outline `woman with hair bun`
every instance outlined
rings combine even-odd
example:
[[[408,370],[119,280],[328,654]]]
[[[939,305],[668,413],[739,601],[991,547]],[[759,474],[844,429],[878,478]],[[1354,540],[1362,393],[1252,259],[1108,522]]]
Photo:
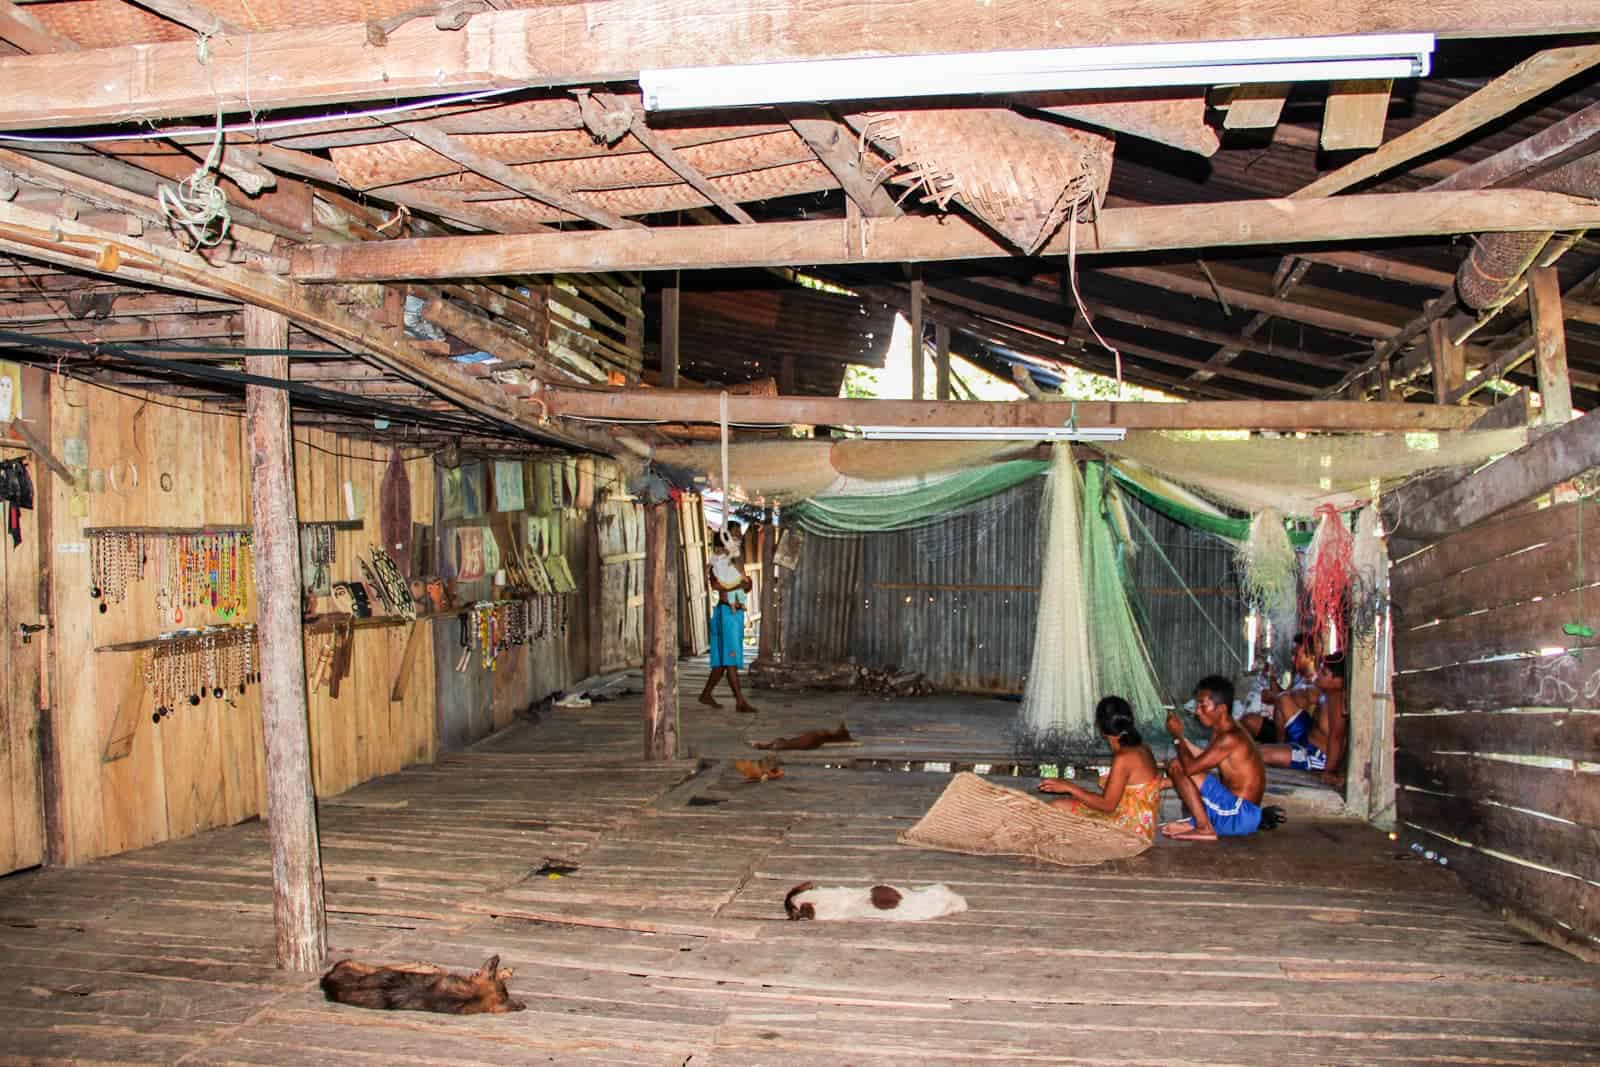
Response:
[[[1153,842],[1157,823],[1162,777],[1155,759],[1136,728],[1133,710],[1128,702],[1120,696],[1107,696],[1097,704],[1095,716],[1097,727],[1114,753],[1110,771],[1100,779],[1104,792],[1094,792],[1064,779],[1047,779],[1039,785],[1040,792],[1064,795],[1050,802],[1084,816],[1104,818]]]

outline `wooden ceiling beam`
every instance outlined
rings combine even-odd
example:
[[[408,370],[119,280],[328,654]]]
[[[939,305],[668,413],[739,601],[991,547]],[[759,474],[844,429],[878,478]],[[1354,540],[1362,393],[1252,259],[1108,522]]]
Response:
[[[65,319],[78,321],[91,328],[95,320],[150,315],[180,315],[211,314],[235,310],[225,303],[182,296],[150,293],[126,294],[90,291],[84,299],[70,292],[48,299],[14,303],[0,303],[0,325]]]
[[[1437,290],[1449,289],[1454,285],[1455,275],[1453,271],[1445,271],[1360,252],[1331,251],[1327,252],[1297,254],[1295,258],[1305,262],[1368,275],[1390,281]]]
[[[644,229],[642,224],[629,220],[580,199],[564,191],[550,188],[535,182],[506,164],[468,148],[452,137],[423,124],[409,124],[399,127],[407,136],[466,168],[512,191],[609,229]]]
[[[1208,301],[1215,300],[1218,294],[1231,306],[1260,312],[1333,331],[1371,338],[1386,337],[1393,333],[1395,324],[1289,300],[1226,284],[1213,285],[1205,278],[1164,268],[1142,267],[1100,268],[1105,275]]]
[[[224,19],[203,5],[192,0],[129,0],[135,4],[207,37],[225,34],[230,35],[243,35],[248,32],[241,26]]]
[[[847,241],[848,225],[840,220],[767,223],[758,226],[658,227],[646,233],[611,231],[521,235],[451,237],[356,244],[302,246],[293,254],[294,275],[306,281],[430,279],[621,270],[705,269],[813,264],[894,263],[1013,257],[1009,248],[957,217],[908,217],[863,221],[861,241]],[[1492,230],[1583,229],[1600,225],[1600,205],[1577,198],[1527,189],[1448,193],[1381,194],[1310,201],[1258,200],[1213,203],[1200,213],[1188,205],[1109,209],[1078,234],[1079,254],[1168,249],[1328,242]],[[1066,254],[1067,234],[1061,231],[1040,250],[1041,256]]]
[[[548,430],[517,399],[528,392],[526,387],[477,379],[460,365],[424,354],[409,343],[400,332],[373,323],[333,303],[323,295],[284,277],[231,264],[214,264],[192,253],[152,246],[141,241],[0,203],[0,250],[72,269],[161,287],[191,290],[278,311],[311,333],[366,356],[398,376],[424,386],[464,410],[578,447],[610,452],[610,443],[582,430],[559,433]]]
[[[1434,405],[1369,402],[1197,401],[1178,403],[1079,401],[1076,415],[1080,425],[1148,429],[1238,429],[1292,431],[1404,431],[1466,428],[1479,414],[1469,409]],[[780,424],[1038,428],[1061,426],[1063,412],[1054,406],[1025,402],[945,401],[840,398],[730,396],[728,414],[730,421]],[[539,394],[551,416],[627,420],[650,419],[715,424],[719,417],[719,395],[709,391],[587,389],[547,385]]]
[[[676,148],[645,123],[641,106],[638,110],[608,94],[596,94],[594,99],[611,112],[626,107],[631,117],[629,132],[652,154],[680,178],[716,206],[735,222],[741,224],[754,224],[755,219],[737,203],[712,184],[705,175],[683,158]]]
[[[629,80],[642,69],[877,55],[911,55],[1087,45],[1250,39],[1263,33],[1259,4],[1235,3],[1196,6],[1189,0],[1100,0],[1073,9],[1073,18],[1042,17],[1037,0],[993,0],[979,7],[953,0],[903,0],[890,20],[869,0],[785,6],[778,17],[763,0],[583,0],[479,13],[459,31],[441,31],[428,19],[415,19],[389,34],[386,48],[372,48],[364,22],[212,37],[208,64],[201,65],[192,42],[145,43],[80,52],[69,61],[26,56],[0,60],[0,129],[157,119],[267,109],[521,86],[547,86]],[[1600,30],[1593,0],[1526,0],[1518,5],[1452,4],[1445,12],[1410,0],[1326,0],[1321,4],[1275,7],[1271,32],[1292,37],[1417,29],[1449,36],[1588,33]],[[260,75],[269,56],[272,78]]]
[[[1400,135],[1373,152],[1323,176],[1292,194],[1291,200],[1332,196],[1452,143],[1526,103],[1600,62],[1600,44],[1543,50],[1493,80],[1452,107]],[[1285,296],[1307,273],[1305,262],[1289,255],[1281,260],[1276,273],[1276,296]],[[1238,349],[1226,348],[1212,354],[1210,364],[1226,363],[1237,357]],[[1261,314],[1244,327],[1244,333],[1251,336],[1270,322],[1270,315]]]
[[[819,105],[784,105],[780,109],[796,133],[800,135],[822,163],[833,175],[852,202],[868,217],[898,217],[905,213],[889,192],[862,169],[863,156],[855,149],[857,139],[850,129]]]
[[[1146,329],[1214,344],[1231,345],[1288,361],[1329,370],[1346,370],[1348,364],[1332,357],[1322,356],[1266,341],[1197,326],[1125,308],[1101,298],[1090,298],[1089,304],[1090,315],[1108,318]],[[1044,285],[1023,285],[1009,279],[989,276],[969,279],[973,284],[1011,293],[1046,306],[1059,305],[1060,282],[1046,275],[1040,277]],[[930,283],[947,288],[944,281]]]
[[[31,324],[25,332],[44,338],[62,339],[90,343],[96,342],[161,341],[229,337],[242,332],[240,316],[235,314],[185,317],[181,319],[151,318],[136,318],[94,323],[71,320]]]
[[[34,15],[8,0],[0,0],[0,39],[4,39],[25,52],[36,54],[78,51],[80,47],[77,43],[52,31]]]

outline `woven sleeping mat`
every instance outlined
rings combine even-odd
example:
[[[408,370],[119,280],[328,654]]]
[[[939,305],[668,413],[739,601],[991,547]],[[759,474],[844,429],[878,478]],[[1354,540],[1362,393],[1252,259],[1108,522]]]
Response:
[[[1150,840],[1104,821],[1080,815],[1050,804],[1033,795],[991,783],[973,773],[958,773],[924,818],[897,838],[901,844],[974,855],[1019,855],[1061,865],[1079,866],[1132,857],[1150,848]]]

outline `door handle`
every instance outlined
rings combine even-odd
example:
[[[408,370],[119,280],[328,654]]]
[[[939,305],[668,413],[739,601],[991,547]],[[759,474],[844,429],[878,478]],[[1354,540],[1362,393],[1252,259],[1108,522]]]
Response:
[[[32,634],[45,630],[47,628],[46,624],[30,624],[18,622],[17,627],[17,631],[22,643],[26,644],[31,643],[31,638]]]

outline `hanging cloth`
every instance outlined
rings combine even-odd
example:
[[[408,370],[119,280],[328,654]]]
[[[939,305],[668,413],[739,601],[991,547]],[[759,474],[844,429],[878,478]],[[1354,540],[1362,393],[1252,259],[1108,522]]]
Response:
[[[403,575],[410,578],[412,569],[412,545],[411,490],[407,471],[398,448],[393,448],[381,483],[380,504],[380,523],[384,549],[388,552]]]
[[[26,458],[0,461],[0,498],[7,506],[7,530],[10,535],[13,549],[20,545],[22,538],[20,520],[20,510],[34,508],[34,490]]]

